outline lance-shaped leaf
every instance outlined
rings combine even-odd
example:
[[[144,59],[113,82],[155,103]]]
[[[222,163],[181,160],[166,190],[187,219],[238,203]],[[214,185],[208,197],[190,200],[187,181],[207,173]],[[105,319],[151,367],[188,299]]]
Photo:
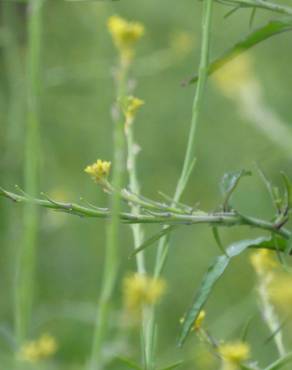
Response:
[[[179,226],[175,225],[170,225],[172,226],[168,226],[157,233],[148,239],[137,248],[134,250],[130,256],[130,258],[131,258],[140,252],[153,244],[161,238],[169,233]]]
[[[223,176],[220,186],[221,191],[224,196],[224,200],[223,205],[224,210],[227,210],[229,201],[240,180],[243,176],[250,176],[252,172],[244,170],[240,170],[242,171],[238,171],[227,173]]]
[[[265,370],[277,370],[281,369],[286,365],[292,362],[292,352],[289,353],[281,358],[277,360],[273,363],[264,369]]]
[[[286,194],[286,203],[287,209],[290,209],[292,206],[292,185],[291,181],[287,175],[283,172],[281,172],[282,178],[285,186]]]
[[[210,75],[219,69],[227,63],[232,60],[240,54],[267,39],[271,37],[279,34],[284,32],[292,30],[292,18],[283,18],[285,19],[273,20],[269,21],[267,24],[255,30],[250,33],[242,40],[237,43],[217,59],[210,63],[208,70],[208,75]],[[199,77],[196,75],[184,83],[185,84],[196,83]]]
[[[257,248],[262,247],[271,248],[273,243],[272,239],[268,237],[260,237],[255,239],[249,240],[243,240],[234,243],[230,245],[226,252],[228,256],[224,255],[218,256],[212,264],[211,264],[202,281],[193,303],[190,309],[187,313],[185,319],[183,323],[180,337],[178,343],[179,346],[182,346],[191,330],[196,320],[199,313],[203,308],[211,293],[217,281],[221,277],[228,266],[233,257],[236,257],[248,248],[255,247]]]

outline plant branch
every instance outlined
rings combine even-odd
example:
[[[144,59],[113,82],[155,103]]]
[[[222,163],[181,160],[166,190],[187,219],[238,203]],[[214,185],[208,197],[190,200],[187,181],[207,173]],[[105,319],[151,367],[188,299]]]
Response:
[[[289,239],[292,235],[292,232],[284,228],[277,229],[275,223],[249,216],[244,216],[235,211],[225,212],[217,212],[209,213],[201,211],[195,211],[183,214],[172,212],[164,212],[163,208],[160,212],[148,214],[146,207],[143,213],[137,214],[126,212],[119,212],[119,218],[122,222],[130,224],[141,224],[145,223],[150,224],[173,225],[186,225],[205,224],[225,227],[236,226],[249,226],[258,229],[268,231],[280,236],[285,239]],[[26,203],[40,206],[46,208],[88,218],[110,219],[113,215],[109,209],[100,208],[92,206],[88,207],[75,203],[41,199],[6,191],[0,188],[0,195],[9,199],[17,203]]]

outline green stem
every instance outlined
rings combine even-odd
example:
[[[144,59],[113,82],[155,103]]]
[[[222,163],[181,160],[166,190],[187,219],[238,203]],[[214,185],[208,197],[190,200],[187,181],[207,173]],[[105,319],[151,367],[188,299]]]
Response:
[[[20,53],[19,36],[20,21],[17,6],[17,4],[5,1],[1,4],[3,13],[2,14],[3,25],[4,43],[3,54],[5,71],[8,78],[8,88],[7,109],[5,135],[5,145],[3,157],[4,169],[5,177],[2,179],[8,184],[16,183],[15,176],[18,164],[23,156],[22,150],[23,117],[24,99],[22,62]],[[4,245],[8,247],[2,252],[7,254],[2,257],[6,262],[6,266],[9,278],[8,285],[13,285],[15,277],[15,256],[17,252],[17,246],[21,239],[15,237],[15,216],[12,209],[3,209],[5,213],[0,214],[1,220],[4,224],[1,234],[5,236]],[[9,299],[14,299],[14,293],[13,289],[8,289],[9,294]],[[11,292],[13,296],[10,298]]]
[[[40,148],[39,137],[39,115],[40,75],[40,57],[41,39],[42,11],[43,1],[30,0],[28,4],[28,42],[27,65],[27,121],[25,143],[24,186],[26,191],[34,196],[36,196],[38,189]],[[36,244],[38,221],[38,212],[36,207],[32,203],[27,203],[24,209],[24,227],[23,242],[20,248],[20,257],[16,285],[15,289],[16,293],[15,311],[16,317],[16,334],[19,345],[27,338],[30,323],[33,298],[36,249]]]
[[[138,195],[140,194],[140,188],[139,183],[137,177],[136,158],[134,138],[133,132],[132,121],[126,129],[126,137],[128,153],[127,164],[128,171],[129,177],[129,182],[130,188],[132,192]],[[137,224],[132,225],[133,236],[134,240],[134,247],[137,248],[143,243],[144,235],[141,225]],[[144,253],[138,253],[136,256],[137,270],[140,274],[145,274],[145,268]],[[134,215],[140,215],[140,210],[138,205],[132,204],[131,209],[131,213]]]
[[[129,177],[130,190],[137,195],[141,194],[140,193],[140,187],[138,181],[137,175],[136,156],[136,152],[133,131],[133,120],[130,120],[129,124],[126,127],[125,131],[127,142],[128,152],[127,165]],[[151,358],[152,348],[151,350],[152,341],[150,335],[152,334],[150,330],[152,326],[152,316],[150,311],[148,307],[143,307],[142,314],[142,332],[141,347],[144,359],[145,370],[151,369],[151,364],[152,356]],[[134,242],[134,249],[140,248],[138,247],[142,245],[144,238],[144,233],[141,224],[133,224],[132,227]],[[143,252],[136,254],[136,258],[137,270],[139,274],[146,274],[145,263],[145,257]],[[140,207],[136,204],[132,202],[131,209],[131,213],[135,215],[140,215]]]
[[[155,215],[143,214],[135,215],[125,212],[120,212],[119,217],[121,221],[130,224],[149,224],[172,225],[184,225],[207,224],[213,226],[223,226],[227,227],[234,226],[249,226],[261,230],[270,232],[280,236],[285,239],[290,239],[292,236],[292,232],[282,227],[280,228],[276,227],[275,223],[252,217],[243,216],[235,212],[219,212],[209,213],[198,211],[191,214],[162,213]],[[108,209],[90,208],[73,203],[58,202],[51,200],[44,200],[8,192],[0,188],[0,196],[3,196],[17,203],[34,204],[46,208],[65,212],[74,215],[92,218],[107,219],[111,219],[111,213]],[[279,246],[282,251],[284,249]]]
[[[191,123],[190,128],[184,161],[181,174],[177,184],[176,190],[174,196],[174,202],[178,202],[180,199],[189,179],[194,164],[195,144],[197,124],[203,105],[203,101],[208,73],[209,54],[210,46],[211,26],[211,22],[213,6],[213,0],[204,0],[203,3],[202,28],[202,38],[201,53],[198,77],[198,82],[196,91],[193,102]],[[165,264],[168,253],[169,243],[168,244],[169,237],[167,236],[161,239],[159,243],[154,271],[155,277],[159,277]],[[152,323],[152,332],[154,332],[154,317]],[[156,314],[153,308],[153,316]]]
[[[110,317],[111,305],[111,301],[116,280],[118,265],[118,234],[119,224],[120,202],[121,196],[119,192],[114,192],[111,201],[111,205],[112,213],[106,228],[106,252],[101,291],[98,307],[93,338],[91,357],[89,365],[89,370],[95,370],[98,368],[103,368],[103,358],[102,351],[108,330],[108,324]],[[113,181],[113,187],[118,189],[122,187],[125,169],[125,154],[124,123],[119,116],[115,122],[114,135],[114,153],[112,183]],[[117,78],[117,101],[122,100],[126,92],[126,80],[128,69],[128,65],[121,63]],[[120,107],[117,107],[117,114],[121,116]]]
[[[174,197],[174,202],[178,202],[180,199],[189,179],[194,162],[195,146],[195,142],[197,125],[200,113],[202,109],[204,95],[208,73],[209,52],[210,46],[211,22],[213,4],[213,0],[204,0],[203,5],[202,30],[202,39],[201,54],[198,77],[198,83],[193,103],[191,124],[189,133],[188,140],[182,171],[179,179],[177,185]],[[156,276],[160,275],[164,265],[167,256],[168,242],[167,237],[163,237],[160,242],[156,260],[155,271]]]

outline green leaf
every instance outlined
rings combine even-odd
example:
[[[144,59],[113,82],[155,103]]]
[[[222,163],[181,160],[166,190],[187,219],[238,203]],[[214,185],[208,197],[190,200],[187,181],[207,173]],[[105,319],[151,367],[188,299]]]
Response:
[[[158,370],[171,370],[175,369],[183,364],[183,361],[179,361],[175,363],[166,367],[165,367]]]
[[[265,40],[280,33],[292,30],[292,18],[284,18],[277,20],[272,20],[263,26],[255,30],[250,33],[242,40],[237,43],[217,59],[210,63],[208,70],[208,75],[210,75],[221,68],[227,63],[232,60],[240,54],[251,48],[256,45]],[[198,79],[197,75],[188,80],[185,84],[196,83]]]
[[[254,318],[254,316],[250,316],[245,323],[243,327],[242,332],[240,338],[242,342],[245,342],[250,328],[252,322]]]
[[[223,207],[225,211],[228,207],[228,203],[234,191],[239,183],[240,179],[245,176],[250,176],[252,172],[244,170],[240,170],[242,171],[238,171],[227,173],[223,176],[220,187],[221,191],[224,196],[224,197]]]
[[[269,194],[274,206],[278,212],[280,212],[282,208],[283,203],[280,194],[279,189],[276,187],[270,182],[265,174],[258,164],[256,164],[256,168],[269,193]]]
[[[132,252],[129,258],[131,258],[137,254],[138,253],[150,246],[157,241],[162,237],[166,235],[179,226],[176,225],[171,225],[163,229],[148,239],[141,245]]]
[[[271,243],[271,238],[264,237],[260,237],[255,239],[249,240],[242,240],[238,242],[231,244],[227,251],[228,256],[224,255],[218,256],[212,264],[211,264],[202,281],[193,303],[184,320],[180,337],[178,343],[179,346],[182,346],[190,332],[193,325],[199,313],[202,309],[209,297],[217,281],[221,277],[228,266],[232,258],[237,256],[241,253],[248,248],[253,247],[259,247],[269,245],[268,243]]]
[[[143,370],[142,367],[131,360],[127,358],[123,357],[119,357],[121,356],[114,358],[118,361],[121,362],[125,365],[129,367],[130,369],[139,370]]]
[[[291,181],[287,175],[283,172],[281,172],[281,175],[285,186],[286,192],[286,197],[287,207],[290,208],[292,207],[292,185]]]
[[[283,368],[283,366],[287,365],[288,363],[292,362],[292,352],[289,353],[281,358],[277,360],[273,363],[264,369],[265,370],[277,370]]]

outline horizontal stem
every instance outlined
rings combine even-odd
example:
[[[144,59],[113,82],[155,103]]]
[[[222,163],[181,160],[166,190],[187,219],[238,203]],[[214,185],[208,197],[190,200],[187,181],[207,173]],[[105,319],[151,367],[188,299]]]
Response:
[[[272,232],[288,240],[292,235],[290,231],[284,228],[277,228],[274,223],[256,218],[252,217],[242,216],[235,211],[229,212],[221,212],[207,213],[200,211],[195,211],[191,213],[181,214],[168,212],[164,212],[153,214],[134,214],[126,212],[120,212],[119,217],[122,222],[134,224],[144,223],[155,224],[171,225],[175,224],[180,225],[207,224],[221,226],[250,226],[259,229]],[[109,209],[105,209],[92,207],[87,207],[74,203],[61,202],[57,201],[34,198],[24,195],[19,195],[0,188],[0,196],[3,196],[17,203],[29,203],[41,206],[42,207],[64,212],[82,217],[97,218],[111,218],[111,213]]]
[[[274,3],[264,0],[218,0],[216,1],[221,2],[232,5],[240,4],[244,7],[259,8],[265,10],[276,12],[282,14],[288,15],[292,15],[292,8],[288,6],[283,5]]]

